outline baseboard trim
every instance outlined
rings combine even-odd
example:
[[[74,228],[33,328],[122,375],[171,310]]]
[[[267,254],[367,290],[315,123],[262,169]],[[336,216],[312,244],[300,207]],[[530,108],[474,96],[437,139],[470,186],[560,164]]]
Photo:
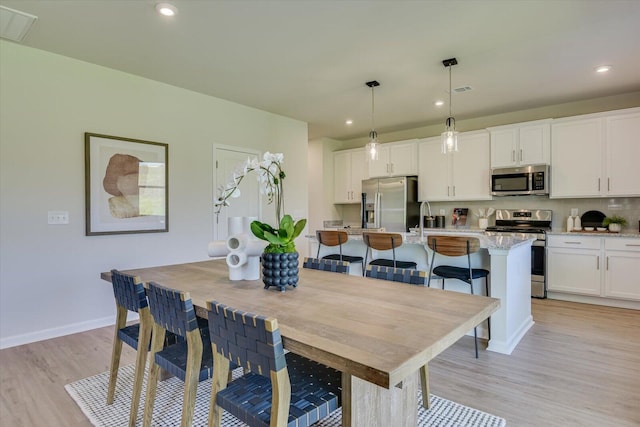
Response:
[[[0,349],[8,348],[59,337],[73,334],[112,325],[116,324],[114,315],[102,318],[81,322],[71,324],[58,327],[45,329],[24,334],[16,335],[4,338],[0,338]],[[137,313],[130,312],[127,319],[129,321],[137,320],[139,318]]]

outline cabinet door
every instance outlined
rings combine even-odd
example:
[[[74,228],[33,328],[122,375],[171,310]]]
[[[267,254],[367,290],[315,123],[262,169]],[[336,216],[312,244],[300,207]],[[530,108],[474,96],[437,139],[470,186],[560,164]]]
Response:
[[[450,180],[449,171],[450,156],[441,153],[440,139],[437,137],[423,140],[418,144],[419,172],[418,188],[419,192],[419,200],[438,201],[443,201],[450,200]]]
[[[601,193],[602,160],[603,152],[602,118],[595,118],[557,123],[553,123],[551,129],[551,190],[550,197],[599,197]]]
[[[487,200],[491,199],[490,188],[490,138],[488,132],[472,133],[460,134],[458,140],[459,152],[452,153],[453,176],[451,194],[455,200]]]
[[[417,141],[401,144],[393,144],[390,148],[389,159],[390,157],[390,175],[397,176],[418,175],[418,169]]]
[[[616,251],[607,251],[605,262],[605,288],[604,292],[605,296],[635,300],[640,300],[640,251],[636,252]]]
[[[601,283],[600,264],[600,250],[576,250],[561,248],[547,248],[547,283],[549,291],[556,291],[570,293],[600,296]]]
[[[350,203],[351,179],[351,152],[336,152],[334,155],[334,203]]]
[[[607,136],[606,143],[607,150],[606,161],[606,186],[606,194],[612,196],[640,196],[640,168],[638,164],[640,157],[640,113],[608,117],[606,121]]]
[[[520,165],[541,164],[550,164],[550,125],[547,123],[545,124],[526,126],[521,127],[519,133],[519,142],[518,149],[515,156]]]
[[[362,180],[367,178],[365,175],[366,165],[365,150],[359,150],[351,152],[351,164],[350,162],[351,175],[350,179],[351,185],[351,197],[350,201],[353,203],[361,203],[362,184]]]
[[[389,161],[390,163],[389,153],[390,151],[386,144],[380,144],[378,150],[378,159],[374,160],[368,159],[368,174],[370,178],[379,177],[387,177],[390,173],[390,168]]]
[[[492,130],[490,134],[491,144],[491,168],[516,166],[516,151],[518,136],[518,128],[510,128],[508,129]]]

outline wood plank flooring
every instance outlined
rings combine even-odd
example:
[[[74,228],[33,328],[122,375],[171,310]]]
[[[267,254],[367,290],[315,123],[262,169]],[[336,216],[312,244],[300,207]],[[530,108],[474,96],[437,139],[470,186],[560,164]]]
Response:
[[[505,418],[509,427],[520,426],[618,426],[640,426],[640,312],[636,311],[559,301],[533,299],[532,303],[535,324],[510,356],[485,351],[481,351],[479,360],[473,357],[473,337],[465,337],[430,363],[431,393]],[[111,327],[7,349],[0,351],[0,426],[91,426],[64,389],[64,385],[75,380],[108,370],[113,334]],[[122,364],[134,363],[135,352],[123,345]]]

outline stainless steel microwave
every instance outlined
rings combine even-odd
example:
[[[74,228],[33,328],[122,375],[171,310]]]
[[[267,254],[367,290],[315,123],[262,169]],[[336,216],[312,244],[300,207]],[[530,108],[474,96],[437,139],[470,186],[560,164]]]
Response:
[[[495,196],[534,195],[549,195],[549,165],[532,165],[512,168],[496,168],[491,170],[491,194]]]

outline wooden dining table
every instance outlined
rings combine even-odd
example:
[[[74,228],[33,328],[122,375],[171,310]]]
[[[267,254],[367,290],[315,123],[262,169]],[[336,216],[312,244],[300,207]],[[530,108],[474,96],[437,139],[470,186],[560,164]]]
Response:
[[[342,371],[342,426],[416,426],[417,420],[419,371],[431,360],[496,311],[501,304],[498,299],[362,277],[307,269],[300,270],[298,287],[281,292],[273,288],[265,290],[261,281],[231,281],[225,260],[206,261],[128,270],[123,272],[138,276],[146,284],[153,282],[172,288],[189,292],[198,315],[206,318],[206,301],[216,300],[241,310],[278,318],[285,349]],[[101,278],[110,282],[111,272],[102,272]],[[470,352],[470,364],[474,358]]]

